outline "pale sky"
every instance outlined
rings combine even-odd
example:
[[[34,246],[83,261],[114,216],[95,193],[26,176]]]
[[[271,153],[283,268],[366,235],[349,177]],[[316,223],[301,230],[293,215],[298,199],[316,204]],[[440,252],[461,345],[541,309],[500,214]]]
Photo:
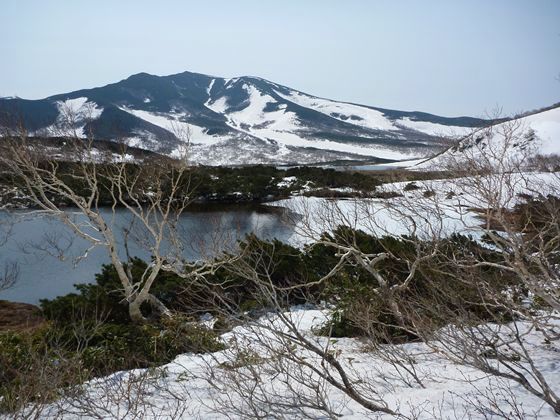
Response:
[[[560,0],[338,0],[208,0],[204,1],[144,0],[92,1],[60,0],[0,0],[0,96],[16,95],[25,98],[37,98],[112,83],[142,71],[159,75],[191,71],[227,77],[253,74],[317,96],[400,110],[417,110],[448,116],[468,115],[481,116],[499,105],[507,115],[560,102]]]

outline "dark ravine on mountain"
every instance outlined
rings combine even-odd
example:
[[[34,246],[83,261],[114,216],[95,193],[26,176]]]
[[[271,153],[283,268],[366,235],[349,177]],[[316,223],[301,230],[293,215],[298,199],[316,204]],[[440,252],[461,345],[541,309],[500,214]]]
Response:
[[[448,118],[421,112],[405,112],[329,100],[309,95],[258,77],[241,77],[229,79],[188,72],[167,76],[156,76],[141,72],[114,84],[57,95],[39,100],[28,100],[17,98],[0,98],[0,127],[8,128],[21,122],[31,135],[42,137],[64,136],[67,129],[79,136],[93,135],[94,139],[123,140],[129,145],[172,156],[177,155],[183,142],[188,141],[190,158],[193,162],[208,165],[257,164],[305,164],[350,159],[372,162],[384,162],[429,156],[444,149],[448,137],[458,138],[474,127],[488,125],[488,120],[466,117]]]

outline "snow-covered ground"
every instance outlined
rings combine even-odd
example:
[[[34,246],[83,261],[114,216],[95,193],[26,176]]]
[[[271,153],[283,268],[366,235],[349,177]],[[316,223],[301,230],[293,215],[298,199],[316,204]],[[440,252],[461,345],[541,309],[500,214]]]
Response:
[[[524,118],[524,123],[535,131],[541,142],[540,152],[543,154],[560,154],[560,108],[553,108],[555,109],[531,115]]]
[[[379,235],[401,235],[414,233],[420,237],[430,238],[436,235],[458,233],[470,235],[476,238],[483,234],[480,215],[475,209],[488,208],[489,204],[510,208],[519,202],[519,194],[539,195],[558,194],[560,187],[560,173],[542,173],[528,172],[515,175],[509,174],[502,176],[495,175],[475,178],[463,178],[391,183],[385,184],[378,188],[379,192],[400,194],[393,198],[366,198],[338,199],[297,196],[267,204],[287,208],[294,216],[295,230],[289,242],[299,247],[318,239],[323,232],[333,230],[339,225],[344,225]],[[480,189],[488,191],[488,195],[482,197]]]
[[[381,418],[395,418],[390,415],[371,413],[339,389],[320,379],[314,369],[331,374],[335,379],[340,380],[337,372],[326,364],[319,356],[270,331],[290,331],[280,316],[266,316],[249,325],[237,327],[221,337],[228,349],[212,354],[186,354],[179,356],[171,363],[151,371],[143,370],[116,373],[108,377],[91,381],[84,386],[85,393],[77,398],[63,400],[44,408],[41,418],[56,418],[64,411],[64,418],[94,418],[93,412],[103,418],[213,419],[254,418],[259,414],[264,418],[304,418],[304,413],[311,418],[329,418],[334,416],[346,419]],[[352,338],[332,339],[315,335],[313,328],[322,324],[328,315],[328,310],[295,308],[281,316],[295,325],[305,338],[321,349],[328,350],[345,369],[351,382],[366,395],[386,403],[388,408],[413,419],[466,419],[495,418],[490,411],[493,399],[505,413],[513,412],[512,402],[516,402],[523,417],[540,419],[555,418],[552,410],[518,384],[493,378],[474,368],[452,363],[437,350],[438,343],[412,343],[386,348],[390,353],[408,356],[418,380],[378,352],[371,352],[365,343]],[[527,347],[542,373],[554,388],[560,387],[560,362],[558,345],[544,343],[538,334],[529,332],[526,338]],[[291,357],[279,363],[277,351],[292,352]],[[324,402],[332,415],[314,407]],[[248,404],[247,395],[253,393],[255,406]],[[526,325],[518,324],[515,328],[526,329]],[[292,404],[301,405],[297,410]]]
[[[58,101],[57,106],[60,114],[58,119],[72,117],[73,120],[95,119],[99,117],[104,110],[95,103],[91,101],[86,97],[78,97],[80,98],[70,99],[63,101]]]

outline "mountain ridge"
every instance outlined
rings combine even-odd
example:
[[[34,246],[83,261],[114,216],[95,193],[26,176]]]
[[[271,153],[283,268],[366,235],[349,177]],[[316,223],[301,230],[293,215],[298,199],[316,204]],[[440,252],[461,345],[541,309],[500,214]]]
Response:
[[[472,128],[488,125],[491,121],[472,117],[445,117],[418,111],[402,111],[333,100],[308,94],[256,76],[225,78],[186,71],[161,77],[144,72],[134,74],[123,80],[102,86],[54,95],[39,100],[13,99],[0,99],[0,112],[5,116],[18,116],[33,134],[48,136],[65,124],[64,114],[74,113],[79,116],[71,124],[82,134],[91,133],[97,138],[113,140],[122,139],[137,147],[173,156],[188,137],[193,162],[206,164],[290,163],[316,163],[340,159],[388,161],[424,157],[442,151],[449,137],[459,138]],[[94,118],[86,118],[88,111]]]

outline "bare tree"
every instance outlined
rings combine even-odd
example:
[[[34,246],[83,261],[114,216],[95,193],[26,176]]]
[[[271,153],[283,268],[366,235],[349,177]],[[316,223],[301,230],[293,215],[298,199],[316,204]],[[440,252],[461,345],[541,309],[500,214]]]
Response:
[[[190,176],[187,153],[188,137],[184,143],[184,150],[176,160],[152,155],[136,162],[122,142],[112,146],[102,146],[95,141],[92,132],[82,133],[91,119],[81,111],[80,115],[68,110],[52,129],[65,139],[60,153],[51,153],[47,142],[31,137],[23,126],[5,132],[2,144],[2,166],[11,172],[14,181],[28,196],[31,203],[38,211],[59,218],[78,236],[90,244],[82,257],[86,256],[95,247],[102,247],[106,249],[115,268],[122,286],[123,299],[128,305],[130,318],[139,323],[145,320],[141,310],[142,304],[147,303],[163,315],[170,315],[165,305],[149,291],[161,270],[174,270],[184,274],[187,266],[182,257],[184,243],[176,228],[182,214],[191,201]],[[135,230],[144,247],[149,251],[152,260],[140,278],[134,278],[126,263],[131,260],[126,243]],[[119,250],[118,235],[114,222],[118,208],[124,208],[130,217],[130,225],[124,232],[126,256]],[[103,217],[102,209],[111,209],[110,217]]]
[[[20,267],[18,261],[8,260],[4,262],[3,272],[0,275],[0,291],[9,288],[15,284],[19,277],[20,271]],[[6,245],[12,235],[13,228],[16,218],[5,212],[0,221],[0,249]]]

